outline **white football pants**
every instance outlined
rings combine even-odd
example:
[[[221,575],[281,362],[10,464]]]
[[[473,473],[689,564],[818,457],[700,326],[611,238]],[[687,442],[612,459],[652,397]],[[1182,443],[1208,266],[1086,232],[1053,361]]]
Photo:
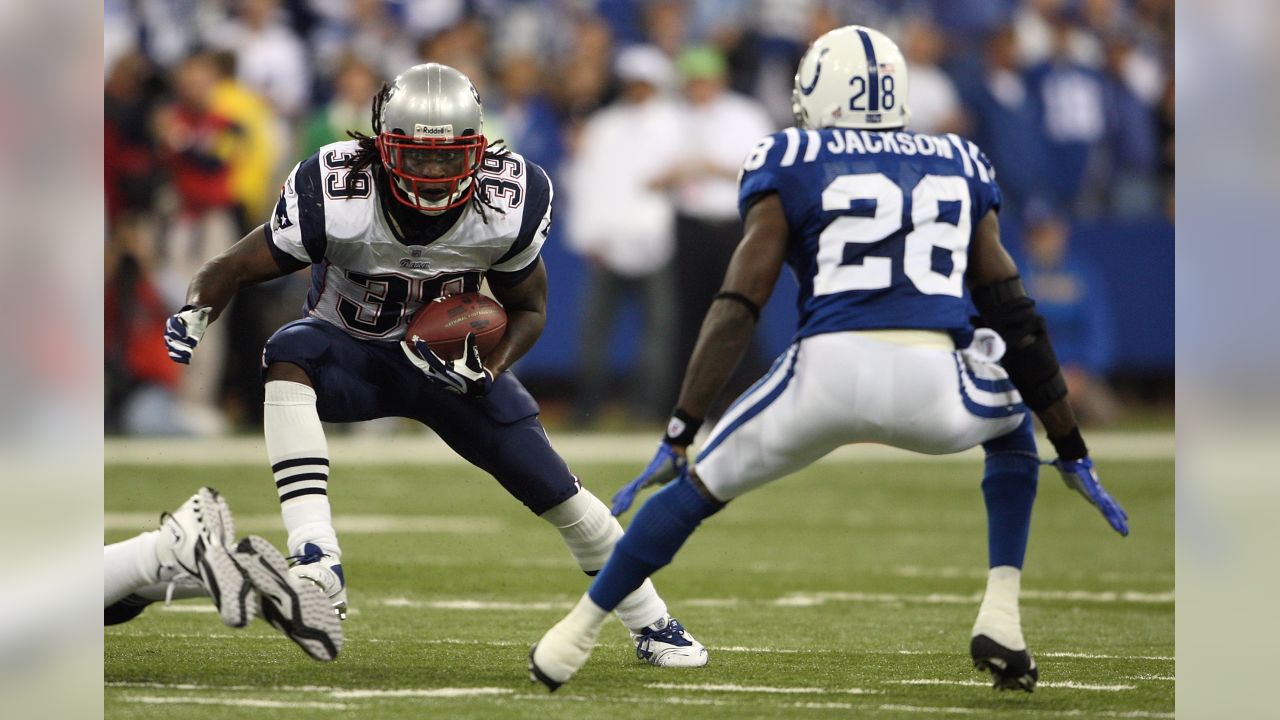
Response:
[[[928,454],[945,454],[963,451],[1017,429],[1027,411],[1003,368],[988,354],[954,350],[946,334],[920,331],[862,331],[815,335],[796,342],[776,362],[770,371],[734,403],[712,430],[697,459],[697,476],[714,496],[724,502],[809,465],[844,444],[877,443]]]

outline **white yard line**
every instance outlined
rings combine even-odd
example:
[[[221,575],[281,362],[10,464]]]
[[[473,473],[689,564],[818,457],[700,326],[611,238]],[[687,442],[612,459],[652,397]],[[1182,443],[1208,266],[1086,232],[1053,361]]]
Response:
[[[486,687],[476,687],[474,688],[438,688],[416,689],[367,689],[337,690],[330,693],[335,699],[389,698],[452,698],[508,695],[515,694],[514,690],[508,688]]]
[[[188,704],[245,707],[279,709],[302,709],[347,710],[350,706],[343,703],[304,702],[246,699],[183,696],[173,697],[145,696],[136,696],[127,695],[122,698],[127,702],[150,704]]]
[[[1035,652],[1036,657],[1076,658],[1083,659],[1146,660],[1171,661],[1175,660],[1175,656],[1159,655],[1149,655],[1133,656],[1076,652]]]
[[[774,605],[782,607],[808,607],[824,605],[829,602],[950,604],[975,604],[981,600],[982,594],[929,593],[925,594],[823,591],[811,593],[794,592],[772,601]],[[1035,600],[1108,603],[1170,604],[1174,602],[1174,591],[1162,592],[1055,590],[1022,590],[1021,600]]]
[[[1048,688],[1059,688],[1108,692],[1121,692],[1136,689],[1135,685],[1104,685],[1081,683],[1071,681],[1044,681],[1037,683],[1037,687]],[[990,685],[990,681],[974,680],[918,679],[905,679],[907,680],[884,681],[888,684],[893,684],[919,686],[924,685],[968,686],[977,686],[986,687]]]
[[[491,534],[501,532],[506,524],[502,519],[490,516],[441,516],[362,514],[344,514],[334,518],[335,529],[346,534],[424,533],[469,535],[478,534]],[[104,530],[150,530],[157,526],[157,513],[107,512],[104,516]],[[235,519],[236,529],[242,532],[255,533],[279,531],[283,526],[280,514],[236,514]]]
[[[762,686],[748,686],[733,684],[690,684],[668,683],[650,683],[645,686],[654,689],[711,692],[727,692],[777,694],[874,694],[879,691],[857,688],[838,688],[832,689],[817,687],[784,687]]]
[[[1167,713],[1143,711],[1087,711],[1077,710],[1059,711],[1027,709],[1020,711],[1037,715],[1060,717],[1081,717],[1092,718],[1096,717],[1119,718],[1174,718],[1174,713]],[[896,704],[879,705],[879,710],[883,711],[934,714],[973,715],[977,714],[988,715],[992,712],[988,709],[979,709],[958,707],[920,706]]]
[[[266,464],[265,446],[261,436],[218,438],[107,438],[104,444],[104,464],[154,464],[193,465]],[[424,433],[383,437],[337,436],[329,439],[329,448],[334,464],[397,465],[461,464],[466,463],[434,435]],[[652,433],[610,434],[554,432],[549,435],[557,451],[571,463],[604,462],[626,462],[643,463],[650,459],[659,430]],[[1174,457],[1174,434],[1170,432],[1091,432],[1089,438],[1090,453],[1096,460],[1168,460]],[[981,463],[982,451],[978,449],[952,455],[927,456],[878,445],[846,445],[819,462],[866,461],[962,462]],[[1041,447],[1048,447],[1048,443],[1041,438]]]

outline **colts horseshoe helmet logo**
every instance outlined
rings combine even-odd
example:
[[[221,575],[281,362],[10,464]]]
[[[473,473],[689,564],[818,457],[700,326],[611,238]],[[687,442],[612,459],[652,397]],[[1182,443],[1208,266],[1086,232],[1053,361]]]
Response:
[[[814,75],[812,79],[807,85],[801,84],[800,88],[803,94],[807,96],[813,92],[820,77],[823,57],[828,53],[830,48],[825,47],[820,50],[815,63]]]

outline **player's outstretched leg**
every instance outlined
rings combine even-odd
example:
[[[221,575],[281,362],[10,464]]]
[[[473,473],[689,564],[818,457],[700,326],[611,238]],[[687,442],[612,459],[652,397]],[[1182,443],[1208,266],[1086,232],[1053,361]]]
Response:
[[[249,584],[230,556],[227,548],[234,540],[234,524],[228,504],[215,489],[203,487],[174,512],[162,514],[160,532],[156,542],[156,557],[160,567],[159,578],[161,582],[175,580],[176,576],[185,574],[197,580],[211,596],[224,623],[233,627],[243,627],[253,618]]]
[[[995,690],[1018,689],[1031,692],[1038,679],[1038,671],[1022,634],[1018,602],[1021,572],[1026,549],[1038,477],[1038,457],[1029,414],[1020,427],[1013,432],[984,444],[986,459],[982,487],[988,515],[989,570],[987,586],[971,635],[970,652],[976,669],[991,673]]]
[[[231,552],[231,557],[244,573],[260,600],[259,615],[297,644],[311,657],[320,661],[334,660],[343,644],[341,624],[328,598],[315,584],[297,577],[290,573],[285,559],[273,545],[263,538],[251,535],[242,539]]]
[[[654,665],[669,667],[701,667],[708,663],[708,654],[705,647],[677,620],[669,615],[667,607],[650,580],[645,579],[639,587],[622,599],[614,610],[636,644],[637,658]],[[589,575],[596,575],[608,559],[618,541],[623,535],[623,529],[604,504],[584,487],[575,495],[540,516],[556,527],[580,567]]]
[[[704,518],[716,513],[723,505],[708,499],[693,483],[697,481],[683,478],[673,482],[652,497],[640,510],[588,592],[569,614],[541,638],[530,651],[529,664],[531,678],[554,690],[569,680],[588,660],[607,614],[644,583],[649,575],[670,563],[675,554]]]

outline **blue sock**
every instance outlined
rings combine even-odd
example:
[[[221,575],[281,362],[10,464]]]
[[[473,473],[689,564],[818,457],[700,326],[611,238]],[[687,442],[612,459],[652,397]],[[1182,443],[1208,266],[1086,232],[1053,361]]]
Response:
[[[628,595],[639,587],[654,572],[670,563],[679,549],[703,519],[717,512],[723,505],[711,502],[685,478],[679,478],[650,498],[641,508],[614,549],[610,558],[594,580],[589,590],[592,601],[602,608],[611,611]]]
[[[1011,433],[983,444],[986,456],[982,485],[988,520],[989,567],[1012,566],[1021,569],[1024,561],[1038,479],[1039,464],[1029,412],[1022,425]]]

